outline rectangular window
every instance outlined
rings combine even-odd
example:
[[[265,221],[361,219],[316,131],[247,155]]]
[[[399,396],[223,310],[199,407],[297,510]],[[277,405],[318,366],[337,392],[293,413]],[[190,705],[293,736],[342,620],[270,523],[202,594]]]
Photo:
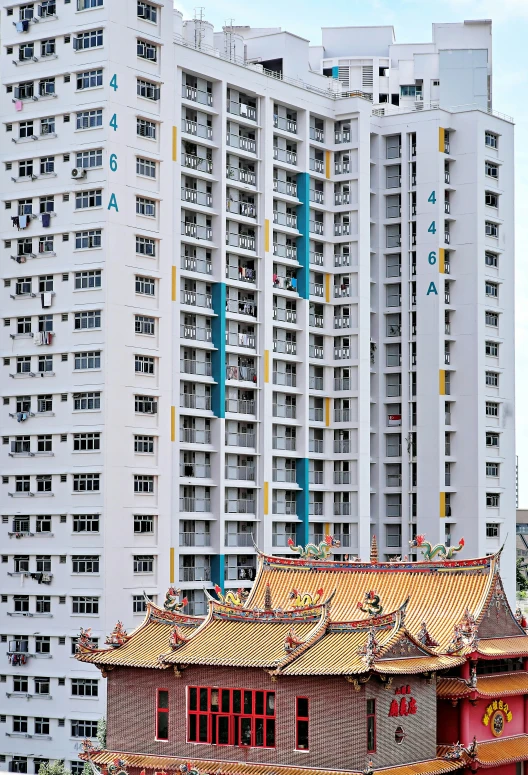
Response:
[[[100,397],[101,396],[100,392],[86,392],[84,393],[79,393],[73,394],[73,399],[74,405],[73,407],[74,411],[85,411],[100,410],[101,406]]]
[[[499,464],[494,462],[486,462],[486,476],[488,477],[492,477],[497,478],[499,475]]]
[[[79,112],[76,115],[76,129],[80,130],[94,128],[102,126],[102,109],[96,109],[92,110]]]
[[[499,166],[491,161],[485,161],[485,173],[486,175],[497,179],[499,175]]]
[[[23,734],[28,732],[28,718],[24,716],[13,716],[13,733]]]
[[[73,447],[74,451],[100,451],[100,438],[101,434],[98,432],[87,432],[85,433],[75,433],[73,437]]]
[[[79,33],[74,37],[73,46],[75,50],[82,50],[104,45],[103,44],[103,29],[93,30],[86,32]]]
[[[72,599],[72,614],[82,614],[95,615],[99,613],[99,598],[95,597],[79,596],[74,596]],[[92,722],[96,725],[98,722]]]
[[[95,679],[85,679],[77,678],[75,679],[71,679],[71,692],[72,696],[81,697],[98,697],[98,681]]]
[[[99,573],[99,556],[72,556],[72,573],[79,573],[83,574],[92,573]]]
[[[135,281],[135,289],[136,293],[146,295],[155,296],[155,282],[154,278],[145,277],[141,276],[136,276]]]
[[[149,414],[153,414],[157,413],[157,398],[152,396],[135,395],[135,412],[138,413]]]
[[[34,721],[35,735],[50,735],[50,723],[49,718],[36,717]]]
[[[47,117],[42,119],[41,118],[40,131],[40,135],[50,135],[55,133],[55,117]]]
[[[49,157],[42,157],[40,160],[40,175],[50,174],[54,173],[55,169],[55,157],[51,156]]]
[[[98,229],[89,231],[79,232],[75,234],[75,249],[81,249],[102,248],[101,238],[102,230]]]
[[[494,447],[498,448],[499,446],[499,434],[493,433],[486,433],[486,446],[489,447]]]
[[[499,232],[499,228],[498,224],[492,222],[486,221],[485,224],[485,232],[486,236],[492,237],[494,238],[498,238]]]
[[[76,193],[75,198],[75,209],[85,209],[99,207],[102,205],[102,189],[85,191]]]
[[[153,336],[155,335],[155,320],[154,318],[141,315],[135,315],[135,333]]]
[[[137,7],[137,14],[138,18],[155,23],[157,23],[158,17],[158,8],[155,6],[143,0],[138,0]]]
[[[495,372],[486,371],[485,378],[485,382],[486,386],[495,387],[499,387],[499,374]]]
[[[93,88],[103,85],[103,73],[102,69],[97,69],[88,71],[77,73],[76,78],[76,86],[77,90]]]
[[[149,60],[155,62],[157,61],[157,46],[150,42],[142,39],[137,39],[137,56],[141,58]]]
[[[142,137],[146,137],[150,139],[156,139],[157,133],[157,127],[156,123],[145,119],[137,118],[137,135]]]
[[[100,514],[85,514],[83,515],[73,515],[73,533],[99,533],[99,526]]]
[[[156,217],[156,202],[153,200],[147,199],[143,197],[136,197],[136,213],[148,217]]]
[[[145,535],[154,533],[154,517],[150,515],[134,515],[134,534],[140,534]]]
[[[100,489],[100,474],[73,474],[73,492],[98,492]]]
[[[401,85],[400,88],[400,95],[403,97],[415,97],[416,95],[416,86],[414,85]]]
[[[145,374],[154,375],[155,371],[155,365],[154,358],[150,356],[135,355],[135,372]]]
[[[137,79],[137,95],[150,100],[154,101],[158,101],[160,98],[160,87],[155,83],[141,79]]]
[[[51,651],[51,641],[50,636],[36,636],[35,641],[35,652],[39,654],[49,654]]]
[[[95,149],[92,150],[77,152],[76,157],[76,167],[87,169],[91,168],[100,167],[102,166],[102,149]]]
[[[376,699],[367,699],[367,752],[372,753],[376,752]]]
[[[140,494],[152,494],[154,491],[154,476],[146,475],[134,475],[134,492]]]
[[[489,538],[498,538],[499,536],[499,525],[495,523],[486,523],[486,537]]]
[[[485,145],[492,148],[497,148],[498,146],[498,136],[492,132],[486,131],[485,134]]]
[[[84,311],[75,313],[74,326],[75,330],[82,330],[87,329],[100,328],[101,324],[101,310],[95,310],[93,311]]]
[[[136,253],[143,255],[146,255],[150,257],[155,257],[156,253],[156,240],[139,236],[136,236]]]
[[[485,314],[485,324],[488,326],[498,327],[498,325],[499,317],[497,313],[486,311]]]
[[[492,297],[494,298],[498,298],[498,284],[489,281],[485,281],[485,292],[486,296]]]
[[[485,265],[491,267],[498,268],[498,255],[494,253],[487,251],[485,253]]]
[[[156,179],[156,163],[153,161],[138,157],[136,159],[136,174]]]
[[[138,614],[145,613],[147,609],[147,604],[144,595],[133,595],[133,614]]]
[[[41,614],[46,614],[51,613],[51,597],[47,596],[36,596],[36,613]]]
[[[22,139],[32,137],[34,133],[34,128],[33,121],[26,121],[24,122],[20,122],[19,127],[19,138]]]
[[[88,720],[71,720],[71,737],[80,738],[96,738],[97,734],[97,721]]]
[[[156,740],[168,740],[169,734],[169,694],[167,689],[157,689],[157,705],[156,728]]]
[[[498,508],[500,501],[500,495],[497,493],[486,493],[486,507],[491,508]]]
[[[152,573],[154,569],[153,570],[154,561],[154,557],[150,555],[138,555],[133,557],[133,571],[135,574],[142,573]]]
[[[135,453],[150,454],[154,454],[154,436],[134,435],[134,449]]]
[[[494,402],[487,401],[485,406],[486,412],[486,417],[492,417],[499,418],[499,404]]]
[[[487,191],[485,194],[485,205],[489,207],[498,208],[499,201],[499,197],[497,193]]]
[[[95,289],[101,287],[101,270],[87,270],[89,271],[75,272],[74,284],[75,290],[86,289]]]
[[[296,750],[309,750],[309,702],[308,698],[302,697],[296,697]]]
[[[75,370],[101,369],[101,356],[100,351],[91,351],[89,352],[83,352],[75,353],[74,366]]]
[[[198,687],[188,687],[188,715],[187,742],[204,743],[215,745],[231,745],[239,747],[275,747],[275,692],[254,690]]]

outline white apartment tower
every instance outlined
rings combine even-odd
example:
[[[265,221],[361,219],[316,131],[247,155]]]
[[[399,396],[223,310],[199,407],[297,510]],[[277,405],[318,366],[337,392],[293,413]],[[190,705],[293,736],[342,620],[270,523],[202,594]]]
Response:
[[[204,587],[249,587],[257,564],[253,539],[267,552],[288,554],[288,538],[302,545],[331,533],[342,542],[336,557],[368,557],[372,534],[377,536],[381,559],[409,554],[409,541],[417,534],[455,547],[464,535],[466,557],[495,551],[505,540],[503,578],[513,591],[515,546],[513,120],[492,111],[491,22],[434,25],[430,44],[396,45],[392,27],[323,28],[321,47],[280,29],[227,28],[217,33],[204,19],[185,21],[168,0],[39,0],[23,4],[1,0],[0,174],[1,586],[0,611],[0,767],[16,772],[37,772],[40,760],[63,759],[77,773],[80,741],[93,735],[104,706],[104,676],[72,659],[81,625],[100,645],[122,615],[128,631],[142,621],[145,594],[162,602],[169,584],[180,589],[192,614],[206,611]]]

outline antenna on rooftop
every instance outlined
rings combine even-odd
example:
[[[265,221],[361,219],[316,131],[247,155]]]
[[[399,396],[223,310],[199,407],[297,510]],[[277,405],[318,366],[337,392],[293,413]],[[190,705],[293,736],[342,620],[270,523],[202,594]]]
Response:
[[[194,7],[194,29],[195,45],[197,49],[201,48],[204,37],[204,29],[203,25],[204,19],[204,7]]]
[[[235,45],[234,36],[234,19],[232,18],[225,22],[224,27],[224,45],[225,53],[229,60],[234,60],[236,52]]]

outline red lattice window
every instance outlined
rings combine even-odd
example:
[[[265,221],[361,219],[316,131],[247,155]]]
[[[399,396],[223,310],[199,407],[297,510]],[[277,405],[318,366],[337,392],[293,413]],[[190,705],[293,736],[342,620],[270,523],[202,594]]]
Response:
[[[275,748],[275,692],[254,690],[201,687],[188,687],[188,723],[187,738],[188,742],[245,747],[256,747]]]
[[[367,699],[367,750],[370,754],[376,752],[376,703],[375,699]]]
[[[309,700],[305,697],[296,697],[296,750],[309,750]]]
[[[169,694],[167,689],[157,689],[156,730],[156,739],[165,741],[168,740],[169,734]]]

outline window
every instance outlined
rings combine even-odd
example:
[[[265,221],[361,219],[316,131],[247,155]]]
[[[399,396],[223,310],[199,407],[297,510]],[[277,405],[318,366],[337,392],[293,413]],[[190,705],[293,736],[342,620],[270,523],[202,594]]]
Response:
[[[31,333],[31,317],[26,317],[22,318],[17,318],[17,334],[20,335],[27,334]]]
[[[101,408],[100,399],[100,392],[86,392],[84,393],[77,393],[73,395],[74,406],[73,407],[74,411],[87,411],[98,410]]]
[[[86,289],[95,289],[101,287],[101,270],[87,270],[89,271],[75,272],[74,284],[75,290]]]
[[[367,699],[367,752],[372,753],[376,751],[376,699]]]
[[[499,136],[494,133],[487,131],[485,133],[485,145],[492,148],[498,148],[498,137]]]
[[[135,453],[143,453],[154,454],[154,436],[134,435],[134,449]]]
[[[73,447],[74,451],[96,451],[100,450],[100,438],[101,434],[97,432],[89,432],[85,433],[76,433],[73,437]]]
[[[154,101],[158,101],[160,98],[160,87],[155,83],[141,79],[137,79],[137,95],[150,100]]]
[[[51,640],[50,636],[36,636],[35,641],[35,652],[39,654],[49,654],[51,651]]]
[[[308,698],[302,697],[296,697],[296,750],[309,750],[309,702]]]
[[[134,534],[154,534],[154,517],[150,515],[134,515]]]
[[[156,253],[156,240],[139,236],[136,236],[136,253],[143,255],[146,255],[151,257],[155,257]]]
[[[89,573],[99,573],[99,556],[72,556],[72,573],[80,573],[84,574]]]
[[[13,678],[13,691],[16,693],[28,693],[28,678],[24,676],[16,676],[16,674]]]
[[[53,280],[53,275],[49,275],[45,276],[39,276],[39,292],[41,293],[48,292],[52,292],[54,287]]]
[[[498,267],[498,256],[497,254],[486,251],[485,254],[485,265],[488,266],[496,268]]]
[[[75,679],[71,679],[71,692],[72,696],[83,697],[98,697],[98,680],[94,679],[87,679],[77,678]]]
[[[138,413],[149,414],[153,414],[157,413],[157,401],[156,397],[139,395],[135,395],[135,412]]]
[[[150,555],[139,555],[133,557],[133,571],[135,574],[140,573],[152,573],[154,569],[154,557]]]
[[[149,356],[135,355],[135,372],[145,374],[154,375],[155,371],[155,365],[154,358]]]
[[[37,487],[37,492],[43,493],[47,493],[52,491],[52,475],[40,475],[36,477]]]
[[[499,508],[500,497],[499,493],[486,493],[486,507],[491,508]]]
[[[416,95],[416,86],[414,85],[401,85],[400,88],[400,95],[403,97],[415,97]]]
[[[499,434],[495,433],[486,433],[486,446],[491,447],[499,447]]]
[[[44,516],[38,516],[36,522],[36,533],[51,533],[51,527],[52,523],[51,520],[51,516],[46,515]]]
[[[79,596],[74,596],[72,599],[72,614],[89,614],[94,615],[99,613],[99,598],[95,597]],[[92,723],[96,725],[96,721]]]
[[[485,224],[485,234],[489,237],[498,238],[499,232],[499,228],[498,224],[492,222],[486,221]]]
[[[23,160],[19,162],[19,177],[31,177],[33,174],[33,160],[31,159],[29,160]]]
[[[137,14],[138,18],[155,23],[157,23],[158,13],[158,8],[155,6],[143,0],[138,0],[137,7]]]
[[[73,533],[99,533],[99,526],[100,514],[85,514],[83,515],[73,515]]]
[[[73,474],[73,491],[77,492],[100,491],[100,474],[92,474]]]
[[[29,613],[29,596],[19,595],[15,595],[13,598],[14,608],[14,612],[19,613]]]
[[[101,365],[101,356],[100,351],[91,351],[87,352],[83,352],[75,353],[74,365],[74,369],[77,370],[100,369]]]
[[[153,161],[138,157],[136,159],[136,174],[156,179],[156,163]]]
[[[42,78],[39,82],[39,95],[42,96],[55,95],[55,78]]]
[[[401,525],[397,524],[393,525],[386,524],[386,543],[387,547],[392,547],[397,548],[401,547]]]
[[[23,373],[31,373],[31,356],[21,356],[17,358],[16,367],[16,372],[20,374]]]
[[[145,40],[137,39],[137,56],[141,58],[156,62],[157,60],[157,46],[150,42]]]
[[[137,118],[137,135],[151,139],[156,139],[157,131],[157,126],[155,122],[150,121],[141,118]]]
[[[489,326],[498,327],[499,317],[497,313],[486,311],[485,314],[485,324]]]
[[[486,523],[486,537],[489,538],[498,538],[499,536],[499,530],[500,526],[496,523]]]
[[[486,462],[486,476],[488,477],[492,477],[497,478],[499,475],[499,464],[494,462]]]
[[[13,733],[23,734],[28,732],[28,718],[25,716],[13,716]]]
[[[77,4],[78,10],[85,10],[103,6],[105,0],[77,0]]]
[[[55,117],[47,117],[41,119],[40,124],[40,135],[50,135],[55,133]]]
[[[49,614],[51,611],[51,597],[47,596],[38,596],[37,594],[36,598],[35,609],[37,614]]]
[[[487,161],[485,163],[485,173],[486,175],[497,179],[499,174],[499,166],[493,162]]]
[[[32,137],[34,133],[33,121],[26,121],[24,122],[20,122],[19,127],[19,138],[22,139]]]
[[[102,127],[102,109],[96,109],[92,110],[79,112],[76,115],[76,129],[80,130],[98,127]]]
[[[499,418],[499,404],[494,402],[487,401],[485,406],[486,410],[486,417],[492,417]]]
[[[54,173],[55,169],[55,157],[52,156],[48,157],[42,157],[40,160],[40,173],[41,175]]]
[[[146,475],[134,475],[134,493],[143,493],[152,494],[154,491],[154,476]]]
[[[20,573],[29,572],[29,556],[25,556],[17,555],[19,556],[14,556],[13,561],[14,565],[13,566],[14,573]]]
[[[238,689],[195,687],[188,687],[188,742],[205,743],[216,745],[232,745],[240,747],[275,747],[275,692]]]
[[[45,196],[39,198],[39,211],[42,215],[42,213],[54,213],[54,196]]]
[[[76,77],[76,86],[77,90],[93,88],[103,85],[103,73],[102,69],[98,69],[77,73]]]
[[[87,329],[100,328],[101,324],[101,310],[95,310],[93,311],[84,311],[75,313],[74,326],[75,330],[82,330]]]
[[[499,198],[498,194],[491,192],[486,191],[485,194],[485,205],[489,207],[498,208]]]
[[[494,298],[498,298],[498,284],[485,280],[485,292],[486,296],[492,297]]]
[[[92,230],[90,231],[79,232],[75,234],[75,249],[80,249],[101,248],[101,230]]]
[[[154,318],[141,315],[135,315],[135,332],[141,334],[153,336],[155,335],[155,320]]]
[[[37,452],[42,453],[47,453],[52,452],[52,435],[38,435],[37,438]]]
[[[55,55],[56,51],[56,43],[55,39],[46,39],[41,41],[41,57],[51,56]]]
[[[40,695],[50,695],[50,677],[39,677],[34,677],[34,693]]]
[[[95,738],[97,735],[97,721],[87,720],[71,720],[71,737],[80,738]]]
[[[102,165],[102,149],[96,149],[87,151],[77,152],[76,157],[76,166],[85,169],[103,166]]]
[[[155,296],[155,280],[152,278],[140,276],[136,276],[135,281],[135,287],[136,293],[141,294]]]
[[[148,217],[156,217],[156,202],[153,200],[147,199],[143,197],[136,197],[136,213]]]
[[[133,595],[133,613],[136,614],[145,613],[147,609],[147,603],[145,599],[144,595]]]
[[[486,386],[495,387],[499,387],[499,374],[495,372],[486,371],[485,376],[485,382]]]
[[[79,33],[74,37],[73,46],[75,50],[81,50],[101,46],[103,45],[103,29]]]
[[[156,727],[156,740],[168,740],[169,734],[169,694],[167,689],[157,689],[157,704]]]
[[[102,206],[102,189],[94,190],[79,192],[75,194],[75,209],[84,209],[98,207]]]

